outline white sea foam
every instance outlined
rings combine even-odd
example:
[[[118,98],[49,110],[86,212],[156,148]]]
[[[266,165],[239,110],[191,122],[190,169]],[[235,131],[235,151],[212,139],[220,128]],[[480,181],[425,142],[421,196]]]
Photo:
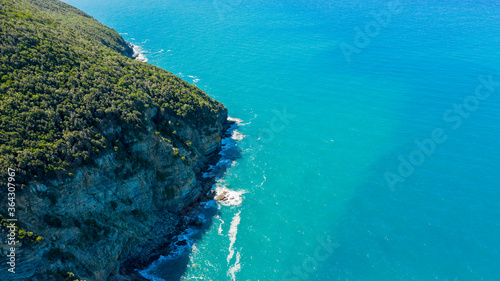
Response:
[[[188,77],[193,79],[193,83],[196,83],[200,81],[199,77],[198,79],[197,76],[189,75],[188,76]]]
[[[265,173],[263,173],[263,180],[259,186],[260,187],[262,187],[267,180]]]
[[[241,269],[240,258],[240,254],[238,251],[236,254],[236,260],[233,266],[228,269],[227,273],[228,277],[229,275],[233,281],[236,281],[236,273],[240,271]]]
[[[236,140],[237,141],[243,140],[242,139],[246,136],[242,134],[238,131],[238,130],[234,130],[232,135],[232,139]]]
[[[204,177],[213,177],[216,179],[215,190],[217,196],[225,193],[226,200],[217,201],[222,205],[227,206],[238,206],[242,204],[242,195],[246,191],[238,191],[227,188],[224,181],[220,179],[226,170],[236,163],[236,159],[240,157],[240,152],[236,144],[246,136],[237,131],[238,125],[243,120],[236,118],[228,117],[228,120],[235,122],[227,131],[231,134],[231,138],[224,138],[222,141],[220,153],[221,157],[217,164],[210,167],[208,172],[203,174]]]
[[[229,247],[229,253],[227,257],[227,263],[229,264],[234,254],[234,250],[233,247],[236,240],[236,236],[238,231],[238,226],[241,220],[240,215],[241,211],[239,211],[233,218],[230,226],[229,235],[230,244]]]
[[[145,57],[144,53],[146,52],[142,47],[137,45],[133,45],[134,55],[136,58],[135,59],[143,62],[147,62],[149,60]]]
[[[247,122],[243,123],[243,120],[239,119],[236,119],[239,121],[238,124],[239,127],[244,126],[250,125],[254,119],[255,119],[259,116],[256,114],[255,113],[253,118],[252,118]]]
[[[240,223],[241,219],[240,215],[241,211],[240,211],[236,214],[235,214],[232,220],[229,231],[229,238],[230,242],[229,249],[229,253],[227,257],[227,262],[229,266],[230,262],[235,254],[234,245],[236,241],[238,230],[238,226]],[[228,269],[227,274],[234,281],[236,280],[236,273],[241,269],[240,258],[240,253],[236,251],[236,259],[233,265]]]
[[[221,205],[228,206],[240,206],[242,203],[242,199],[243,201],[242,195],[246,192],[244,191],[237,191],[229,189],[219,181],[216,185],[216,196],[221,195],[225,192],[225,197],[228,199],[223,201],[218,201]]]
[[[221,235],[222,235],[223,230],[222,227],[225,223],[224,220],[222,220],[218,215],[217,217],[221,222],[219,225],[218,230],[218,234]]]
[[[238,124],[243,122],[244,121],[238,118],[234,118],[229,116],[227,119],[227,120],[235,122]]]

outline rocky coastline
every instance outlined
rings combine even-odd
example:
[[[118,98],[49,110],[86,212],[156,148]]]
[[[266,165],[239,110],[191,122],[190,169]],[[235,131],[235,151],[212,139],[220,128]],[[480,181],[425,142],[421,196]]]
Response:
[[[147,267],[151,262],[182,244],[178,237],[186,228],[201,223],[191,214],[201,203],[213,199],[209,192],[216,178],[206,177],[207,172],[219,159],[224,137],[231,126],[226,108],[201,90],[166,71],[152,65],[131,60],[140,57],[120,35],[74,7],[56,0],[37,1],[19,0],[1,6],[0,20],[9,30],[0,36],[1,57],[5,60],[19,55],[19,60],[8,68],[9,83],[2,84],[6,94],[14,97],[2,100],[2,108],[9,108],[2,117],[6,125],[2,127],[2,150],[10,152],[0,155],[3,173],[10,168],[16,171],[15,210],[16,226],[9,232],[8,213],[0,212],[2,219],[0,237],[3,254],[15,253],[15,275],[8,271],[11,265],[0,263],[0,280],[82,280],[93,281],[116,280],[140,280],[136,270]],[[5,207],[9,201],[5,189],[0,200]],[[15,250],[8,244],[7,234],[15,239]]]
[[[168,255],[178,235],[188,227],[199,224],[192,213],[200,203],[215,199],[212,190],[216,178],[202,175],[220,160],[221,141],[226,136],[232,121],[227,121],[227,110],[220,111],[218,122],[209,128],[196,128],[182,124],[179,133],[188,137],[193,144],[192,152],[179,148],[180,154],[187,155],[184,160],[176,156],[171,144],[152,134],[134,140],[133,152],[159,168],[136,167],[133,163],[120,163],[112,153],[97,159],[95,167],[83,167],[75,171],[75,178],[45,183],[35,182],[26,187],[18,199],[19,216],[33,219],[24,221],[24,227],[33,231],[44,238],[41,243],[29,247],[21,245],[19,255],[22,265],[12,280],[61,280],[69,272],[82,279],[119,281],[134,280],[146,280],[136,271],[146,267],[162,255]],[[128,177],[119,172],[120,168],[134,169],[134,174]],[[0,280],[5,277],[6,270],[0,270]],[[149,111],[149,119],[155,113]]]
[[[211,167],[215,166],[221,158],[220,152],[221,148],[220,146],[209,155],[207,162],[201,171],[197,175],[202,190],[199,196],[194,199],[192,203],[184,206],[180,209],[174,212],[179,217],[179,221],[174,230],[164,244],[157,246],[155,250],[150,253],[148,257],[140,257],[142,258],[133,257],[126,260],[120,265],[120,275],[112,276],[107,281],[150,281],[145,278],[138,272],[156,260],[161,256],[167,256],[176,250],[175,248],[180,236],[189,228],[201,228],[203,223],[198,216],[201,204],[212,200],[219,201],[224,201],[225,197],[221,198],[213,188],[216,182],[215,176],[207,177],[202,176],[209,171]],[[222,125],[222,138],[231,138],[232,134],[231,127],[236,123],[228,118]]]
[[[137,46],[127,41],[123,41],[126,43],[122,45],[125,49],[122,54],[130,58],[143,62],[147,62],[148,59],[138,50]]]

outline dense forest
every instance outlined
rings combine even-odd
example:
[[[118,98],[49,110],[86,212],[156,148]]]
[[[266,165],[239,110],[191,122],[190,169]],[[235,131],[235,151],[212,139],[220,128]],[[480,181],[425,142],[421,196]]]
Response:
[[[0,172],[3,179],[9,167],[17,170],[17,180],[25,184],[34,179],[39,180],[72,176],[72,168],[85,164],[91,164],[96,157],[108,151],[119,150],[127,145],[127,139],[145,132],[145,112],[155,107],[159,112],[154,119],[158,131],[166,136],[172,135],[170,116],[183,119],[188,124],[206,124],[212,122],[215,114],[222,105],[208,97],[204,92],[166,71],[130,58],[130,48],[120,35],[113,30],[99,23],[84,13],[68,5],[55,0],[0,0]]]

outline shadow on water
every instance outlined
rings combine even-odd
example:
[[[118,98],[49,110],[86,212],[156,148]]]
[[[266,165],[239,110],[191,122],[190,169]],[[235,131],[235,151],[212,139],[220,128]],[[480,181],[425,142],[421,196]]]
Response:
[[[162,256],[145,269],[138,272],[144,277],[153,281],[179,281],[185,273],[189,264],[191,251],[193,246],[211,226],[214,217],[219,214],[219,209],[217,204],[214,199],[201,203],[193,207],[191,214],[186,219],[185,230],[180,234],[173,238],[168,250],[169,254],[166,256]],[[239,120],[228,119],[228,123],[229,127],[225,133],[222,142],[219,161],[215,165],[211,165],[207,171],[203,173],[203,177],[217,180],[222,178],[227,170],[232,166],[233,162],[241,157],[241,149],[237,147],[237,142],[241,139],[241,135],[237,132]]]

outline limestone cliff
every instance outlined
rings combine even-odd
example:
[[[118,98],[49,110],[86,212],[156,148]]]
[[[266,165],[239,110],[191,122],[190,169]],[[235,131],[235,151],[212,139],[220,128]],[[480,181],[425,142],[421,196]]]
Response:
[[[82,279],[93,280],[128,280],[127,275],[133,273],[133,269],[146,265],[157,257],[163,247],[182,226],[183,218],[183,208],[195,202],[210,189],[212,184],[209,180],[201,178],[200,173],[207,163],[216,161],[224,123],[226,119],[226,110],[219,112],[219,121],[208,127],[198,128],[180,125],[185,129],[179,129],[179,134],[187,136],[192,144],[190,151],[181,147],[177,155],[172,144],[152,132],[132,141],[132,152],[153,165],[149,167],[117,161],[115,153],[110,153],[99,158],[95,166],[76,169],[74,178],[44,184],[35,182],[26,187],[22,195],[18,200],[18,217],[24,218],[24,227],[44,237],[43,242],[27,248],[20,245],[19,266],[16,275],[9,275],[3,263],[0,272],[0,280],[56,280],[71,272]],[[131,176],[124,176],[123,170],[132,170]]]

